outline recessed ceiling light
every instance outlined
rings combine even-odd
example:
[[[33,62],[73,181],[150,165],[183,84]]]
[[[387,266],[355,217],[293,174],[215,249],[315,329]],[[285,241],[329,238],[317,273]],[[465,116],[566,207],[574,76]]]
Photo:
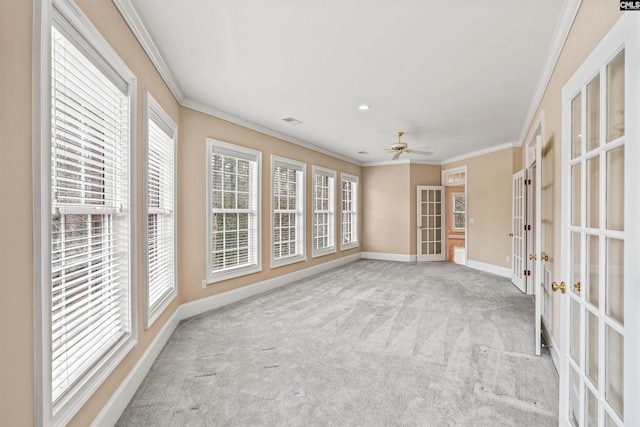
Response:
[[[365,151],[359,151],[358,154],[363,155],[369,155],[369,153]]]
[[[358,107],[361,110],[367,110],[371,108],[369,105],[363,104]]]

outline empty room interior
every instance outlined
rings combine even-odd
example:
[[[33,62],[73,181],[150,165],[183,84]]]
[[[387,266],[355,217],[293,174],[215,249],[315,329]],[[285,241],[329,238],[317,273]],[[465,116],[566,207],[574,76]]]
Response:
[[[0,278],[0,426],[215,426],[219,425],[640,426],[640,399],[640,273],[634,269],[640,244],[640,191],[635,174],[640,148],[640,3],[620,0],[357,1],[3,0],[0,4],[0,131]]]

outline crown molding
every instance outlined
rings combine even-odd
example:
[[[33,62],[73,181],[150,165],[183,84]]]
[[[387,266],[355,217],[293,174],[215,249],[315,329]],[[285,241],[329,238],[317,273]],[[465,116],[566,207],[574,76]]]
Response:
[[[283,133],[263,126],[256,123],[218,109],[187,98],[184,98],[180,104],[183,106],[200,112],[247,128],[282,140],[326,155],[358,166],[362,166],[361,162],[311,143],[298,139]]]
[[[565,0],[562,12],[554,33],[553,40],[547,55],[547,60],[537,88],[527,113],[523,128],[516,146],[522,146],[524,142],[529,129],[534,119],[534,116],[539,107],[565,44],[570,30],[576,17],[581,4],[583,0]]]
[[[165,62],[130,0],[112,0],[114,4],[126,22],[136,38],[159,73],[173,95],[180,104],[184,98],[184,94]]]
[[[510,143],[506,143],[489,147],[479,150],[461,155],[442,160],[439,165],[444,165],[459,161],[468,159],[495,152],[513,148],[515,144],[508,142]]]

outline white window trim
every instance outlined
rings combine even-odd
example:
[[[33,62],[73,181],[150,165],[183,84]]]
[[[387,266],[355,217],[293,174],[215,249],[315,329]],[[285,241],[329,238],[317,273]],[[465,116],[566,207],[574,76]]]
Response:
[[[68,423],[137,343],[137,326],[136,257],[137,253],[136,238],[137,234],[136,152],[137,82],[136,77],[81,10],[72,0],[50,0],[34,2],[34,118],[33,122],[34,226],[34,238],[35,360],[35,426],[62,426]],[[50,260],[51,240],[51,194],[51,35],[54,7],[65,22],[73,28],[113,69],[128,84],[130,126],[129,131],[129,244],[129,318],[130,334],[101,358],[88,373],[74,385],[74,390],[68,393],[54,406],[51,400],[52,393],[51,384],[51,264]]]
[[[312,226],[312,233],[311,237],[312,243],[312,258],[314,258],[331,254],[336,253],[336,179],[337,172],[333,170],[313,165],[312,168],[312,210],[311,214]],[[315,174],[325,175],[333,179],[333,188],[330,188],[329,193],[331,212],[331,220],[329,226],[329,237],[332,242],[332,245],[322,249],[316,250],[313,243],[313,231],[316,225],[315,218],[316,204]]]
[[[458,213],[464,213],[465,215],[465,224],[466,222],[466,194],[462,192],[455,192],[457,193],[452,193],[452,216],[453,214],[452,221],[452,230],[457,231],[464,231],[466,230],[466,226],[460,227],[456,227],[455,224],[455,214]],[[456,197],[458,197],[461,196],[465,198],[465,211],[461,212],[455,210],[455,201]]]
[[[163,312],[167,307],[177,296],[177,175],[177,126],[149,92],[145,90],[144,97],[145,107],[144,111],[145,153],[145,168],[144,172],[145,180],[145,189],[148,189],[149,169],[148,165],[149,153],[149,123],[151,119],[151,115],[155,115],[155,120],[161,122],[163,130],[167,131],[173,142],[174,183],[173,202],[174,211],[173,214],[173,255],[174,265],[173,290],[162,298],[153,310],[149,305],[149,286],[148,227],[144,226],[145,258],[145,302],[144,306],[145,324],[145,329],[148,329]],[[145,224],[149,213],[148,199],[145,194],[144,212]]]
[[[206,157],[206,225],[206,266],[205,279],[203,286],[214,283],[262,271],[262,152],[211,138],[207,138]],[[211,256],[213,249],[211,246],[211,235],[212,229],[210,208],[212,200],[211,178],[212,174],[211,162],[211,158],[214,148],[225,150],[231,155],[235,152],[238,156],[251,157],[255,157],[257,165],[256,174],[257,203],[256,222],[257,226],[256,235],[256,241],[257,249],[255,265],[246,266],[223,272],[212,273]]]
[[[271,227],[270,238],[271,268],[275,268],[299,262],[306,262],[306,207],[306,163],[273,155],[271,156],[270,187],[270,221]],[[302,183],[300,184],[303,194],[301,195],[302,203],[302,209],[300,229],[302,231],[301,240],[302,253],[298,255],[288,257],[276,260],[274,256],[274,201],[274,177],[275,167],[281,165],[302,171]]]
[[[340,193],[339,197],[340,203],[340,251],[343,251],[359,247],[360,235],[360,209],[359,202],[360,194],[359,177],[348,173],[341,172],[340,177]],[[356,241],[346,244],[342,244],[342,181],[349,181],[356,184],[356,196],[353,202],[355,206],[355,227]]]

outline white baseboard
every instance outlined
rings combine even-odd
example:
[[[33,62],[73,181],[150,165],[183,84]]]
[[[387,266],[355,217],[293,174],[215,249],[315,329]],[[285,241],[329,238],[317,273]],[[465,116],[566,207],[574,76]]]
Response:
[[[548,347],[552,360],[557,372],[559,367],[559,357],[558,348],[556,344],[546,326],[544,322],[542,322],[542,326],[541,330],[545,341]]]
[[[418,256],[414,255],[396,254],[388,253],[366,252],[362,252],[360,256],[364,259],[380,260],[402,262],[416,262]]]
[[[466,266],[470,268],[490,273],[507,278],[511,278],[511,269],[490,264],[476,261],[467,258]]]
[[[154,362],[176,328],[180,321],[178,308],[165,324],[113,395],[93,422],[91,426],[100,427],[113,427],[116,423],[122,414],[149,371]]]
[[[288,284],[323,272],[357,260],[361,258],[361,254],[358,253],[348,256],[290,273],[222,293],[183,304],[179,308],[181,319],[186,319],[205,312],[269,291]]]
[[[115,425],[144,379],[154,362],[181,320],[200,314],[285,285],[326,271],[357,260],[361,258],[361,252],[301,270],[283,275],[216,295],[180,305],[171,317],[156,336],[113,395],[93,422],[92,427],[111,427]]]

